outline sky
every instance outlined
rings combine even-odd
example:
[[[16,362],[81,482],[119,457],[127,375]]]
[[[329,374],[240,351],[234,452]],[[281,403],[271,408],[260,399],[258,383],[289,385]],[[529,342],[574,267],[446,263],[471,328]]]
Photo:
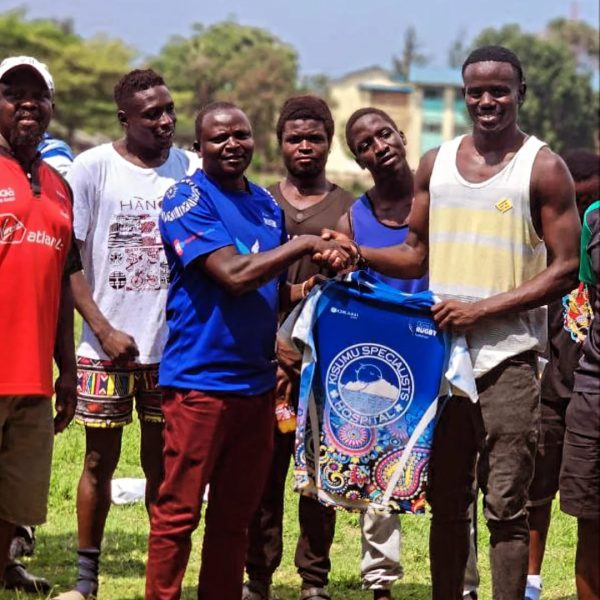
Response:
[[[323,73],[333,78],[354,70],[374,65],[391,66],[391,56],[401,53],[403,33],[409,25],[415,27],[424,53],[429,56],[432,64],[445,65],[448,48],[460,34],[468,42],[486,27],[499,27],[507,23],[519,23],[525,31],[540,32],[547,22],[556,17],[577,17],[599,27],[599,9],[597,0],[505,0],[493,2],[482,0],[417,0],[412,3],[399,0],[240,0],[93,0],[0,0],[0,12],[19,7],[26,7],[29,18],[51,17],[72,19],[77,33],[85,37],[100,33],[119,38],[136,48],[142,57],[154,54],[174,35],[190,36],[192,22],[209,25],[232,17],[240,24],[263,27],[294,47],[299,54],[301,75]]]

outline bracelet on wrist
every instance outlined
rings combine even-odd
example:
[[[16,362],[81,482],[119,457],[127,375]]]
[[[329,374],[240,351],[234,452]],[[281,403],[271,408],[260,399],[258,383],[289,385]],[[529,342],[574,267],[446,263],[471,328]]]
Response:
[[[355,249],[356,253],[353,266],[358,269],[362,269],[367,266],[367,262],[362,253],[359,244],[355,241],[351,241]]]

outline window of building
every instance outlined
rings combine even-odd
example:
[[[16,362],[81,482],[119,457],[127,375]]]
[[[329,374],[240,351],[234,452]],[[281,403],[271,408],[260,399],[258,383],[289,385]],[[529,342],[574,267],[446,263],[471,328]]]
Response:
[[[441,134],[442,128],[442,127],[441,123],[437,123],[425,122],[422,128],[424,132],[429,133]]]
[[[443,88],[425,87],[423,89],[423,96],[425,100],[442,99],[443,97]]]

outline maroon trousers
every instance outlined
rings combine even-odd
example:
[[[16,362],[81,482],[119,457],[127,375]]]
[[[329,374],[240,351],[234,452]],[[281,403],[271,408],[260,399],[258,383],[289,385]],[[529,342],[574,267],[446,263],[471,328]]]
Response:
[[[261,497],[272,455],[274,423],[274,399],[272,391],[258,396],[211,395],[197,391],[165,390],[162,407],[165,419],[164,440],[165,477],[151,515],[145,600],[174,600],[180,598],[182,581],[191,550],[191,535],[199,523],[204,487],[210,483],[209,501],[205,517],[205,529],[198,589],[199,600],[240,600],[249,523]]]

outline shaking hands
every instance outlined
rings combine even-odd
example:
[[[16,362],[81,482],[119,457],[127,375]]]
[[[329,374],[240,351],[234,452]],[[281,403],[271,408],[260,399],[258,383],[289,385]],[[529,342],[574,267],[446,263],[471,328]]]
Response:
[[[341,271],[355,266],[359,259],[360,255],[358,244],[342,233],[329,229],[324,229],[320,238],[313,236],[319,241],[315,243],[312,254],[312,260],[318,264],[325,265],[335,271]]]

